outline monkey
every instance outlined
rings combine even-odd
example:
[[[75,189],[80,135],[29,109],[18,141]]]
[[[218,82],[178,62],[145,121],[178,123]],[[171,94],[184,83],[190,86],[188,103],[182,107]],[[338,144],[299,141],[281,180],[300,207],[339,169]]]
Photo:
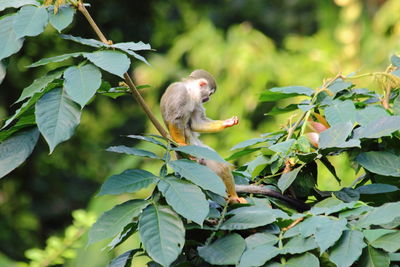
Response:
[[[194,145],[211,148],[202,143],[199,137],[200,133],[209,133],[221,131],[227,127],[231,127],[238,124],[239,120],[237,115],[225,120],[213,120],[206,117],[205,110],[203,103],[208,102],[212,94],[214,94],[217,88],[215,80],[210,73],[201,69],[193,71],[188,77],[179,82],[175,82],[168,86],[161,98],[160,106],[163,119],[172,139],[180,146],[190,145]],[[221,178],[225,185],[228,195],[228,201],[234,203],[248,203],[245,199],[238,196],[235,189],[235,185],[230,165],[212,160],[206,159],[197,159],[199,163],[206,166],[216,173]]]

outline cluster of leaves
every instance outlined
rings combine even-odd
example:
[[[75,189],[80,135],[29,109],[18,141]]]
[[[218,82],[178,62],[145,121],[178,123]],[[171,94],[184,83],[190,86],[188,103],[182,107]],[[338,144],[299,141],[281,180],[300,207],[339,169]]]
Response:
[[[93,39],[86,39],[69,35],[59,35],[64,39],[73,41],[97,49],[93,52],[76,52],[43,59],[33,63],[28,67],[36,67],[55,62],[60,62],[70,58],[80,57],[85,60],[76,65],[55,69],[33,81],[33,83],[24,89],[19,98],[14,104],[22,104],[11,117],[6,120],[0,131],[0,177],[4,176],[25,161],[36,145],[40,132],[47,142],[51,153],[58,144],[69,139],[80,122],[82,110],[97,93],[111,97],[116,97],[127,92],[127,88],[121,87],[111,88],[110,84],[102,80],[102,70],[120,77],[129,70],[131,62],[129,55],[146,63],[146,59],[135,52],[152,49],[149,44],[129,42],[113,44],[106,44]],[[0,11],[10,7],[17,8],[21,7],[18,12],[8,14],[0,18],[0,60],[5,58],[19,51],[26,36],[35,36],[43,32],[48,23],[60,32],[72,22],[75,11],[74,5],[62,5],[55,14],[52,6],[47,7],[43,6],[36,0],[27,0],[25,1],[3,1],[0,5]]]

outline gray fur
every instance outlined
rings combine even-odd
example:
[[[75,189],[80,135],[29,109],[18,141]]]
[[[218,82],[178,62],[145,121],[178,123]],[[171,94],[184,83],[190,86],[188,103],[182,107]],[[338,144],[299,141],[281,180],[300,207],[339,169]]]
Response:
[[[204,70],[200,69],[193,71],[189,76],[190,78],[195,79],[206,79],[210,87],[215,91],[217,88],[216,82],[215,81],[212,75],[208,72]]]

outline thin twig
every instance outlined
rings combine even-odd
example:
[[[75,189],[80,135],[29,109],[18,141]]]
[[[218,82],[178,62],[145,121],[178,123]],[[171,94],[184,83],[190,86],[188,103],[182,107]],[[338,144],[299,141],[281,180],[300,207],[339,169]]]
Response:
[[[215,229],[212,234],[208,237],[205,243],[205,246],[209,245],[212,241],[213,239],[223,222],[226,214],[229,203],[229,201],[226,201],[225,205],[221,213],[221,215],[218,223]]]

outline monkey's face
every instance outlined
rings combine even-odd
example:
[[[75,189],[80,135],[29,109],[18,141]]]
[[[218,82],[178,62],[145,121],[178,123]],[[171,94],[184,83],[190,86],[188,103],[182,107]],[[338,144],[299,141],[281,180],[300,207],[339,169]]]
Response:
[[[211,88],[206,79],[200,79],[199,81],[199,85],[202,102],[203,103],[209,101],[210,97],[215,91],[216,90],[215,88]]]

